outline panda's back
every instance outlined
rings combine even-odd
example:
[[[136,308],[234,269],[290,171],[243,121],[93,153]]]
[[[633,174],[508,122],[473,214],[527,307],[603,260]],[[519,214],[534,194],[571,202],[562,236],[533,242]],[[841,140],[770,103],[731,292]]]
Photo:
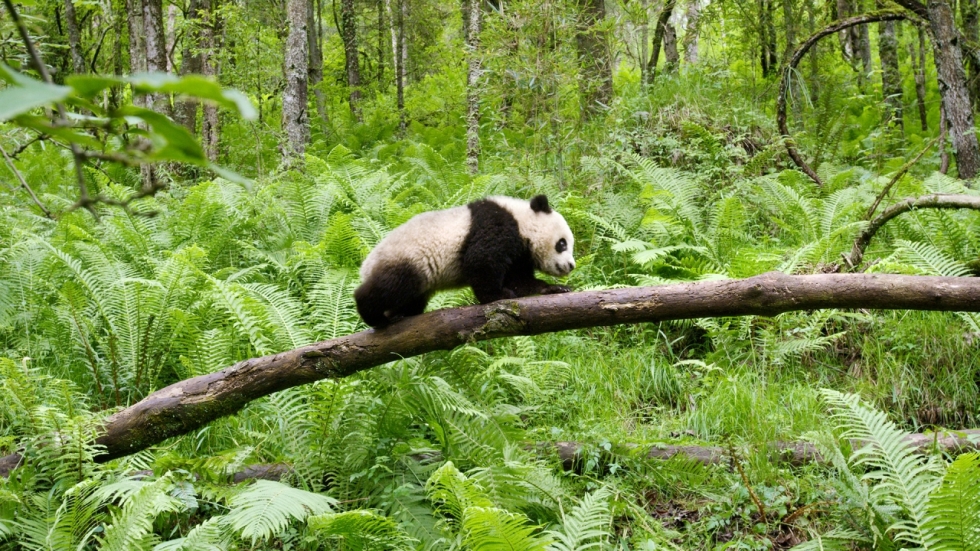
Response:
[[[392,231],[375,247],[362,264],[360,272],[362,280],[366,280],[378,266],[389,267],[406,264],[412,266],[423,279],[427,288],[431,290],[450,288],[463,284],[460,253],[471,225],[471,212],[466,205],[443,210],[420,213]]]

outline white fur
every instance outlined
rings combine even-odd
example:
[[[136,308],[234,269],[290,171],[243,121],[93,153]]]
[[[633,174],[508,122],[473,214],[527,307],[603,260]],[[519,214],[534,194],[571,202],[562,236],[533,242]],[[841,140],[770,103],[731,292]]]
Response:
[[[432,290],[454,288],[464,284],[459,253],[471,226],[471,212],[466,205],[443,210],[420,213],[395,229],[374,248],[362,264],[360,271],[362,281],[366,281],[376,269],[406,261],[418,269],[424,279],[425,288]],[[519,232],[530,245],[532,257],[537,269],[554,276],[567,275],[575,266],[573,255],[574,238],[564,218],[556,212],[546,213],[533,212],[528,201],[502,196],[495,196],[486,198],[506,209],[518,223]],[[567,241],[567,249],[562,253],[556,252],[555,245],[562,237]]]

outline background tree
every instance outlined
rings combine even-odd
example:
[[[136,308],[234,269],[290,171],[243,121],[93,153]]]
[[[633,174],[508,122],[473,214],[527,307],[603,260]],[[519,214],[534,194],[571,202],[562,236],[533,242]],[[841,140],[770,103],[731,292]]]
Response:
[[[308,97],[309,59],[308,22],[308,0],[290,0],[286,5],[289,34],[286,42],[285,65],[285,89],[283,97],[283,128],[287,137],[287,142],[284,147],[283,155],[287,162],[302,164],[302,159],[309,136]]]

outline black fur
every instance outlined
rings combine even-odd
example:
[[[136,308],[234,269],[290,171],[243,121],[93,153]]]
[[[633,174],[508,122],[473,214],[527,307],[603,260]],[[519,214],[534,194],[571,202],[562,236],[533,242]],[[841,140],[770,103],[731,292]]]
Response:
[[[406,262],[387,267],[374,273],[356,289],[354,295],[358,311],[364,322],[373,327],[383,327],[400,318],[422,314],[429,299],[429,294],[424,289],[422,277],[414,267]]]
[[[533,212],[542,212],[549,215],[552,211],[549,205],[548,200],[546,196],[542,194],[534,197],[530,202],[530,206]]]
[[[468,204],[471,214],[471,227],[462,247],[461,256],[462,273],[466,283],[471,286],[478,301],[483,304],[506,298],[513,298],[539,294],[566,292],[571,289],[564,286],[551,285],[534,277],[534,265],[528,243],[519,232],[519,225],[510,213],[494,201],[482,200]],[[547,209],[547,199],[542,195],[534,199],[542,198]]]

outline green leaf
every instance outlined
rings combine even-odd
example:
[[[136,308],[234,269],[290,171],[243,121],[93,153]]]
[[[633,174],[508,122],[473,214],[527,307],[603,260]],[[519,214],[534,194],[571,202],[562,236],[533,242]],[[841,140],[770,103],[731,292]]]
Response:
[[[208,161],[202,147],[187,129],[161,114],[149,109],[132,106],[124,106],[118,110],[118,114],[141,120],[149,126],[149,131],[147,135],[154,147],[148,156],[150,160],[162,160],[186,162],[201,165],[207,165]]]
[[[179,94],[190,97],[208,100],[227,108],[237,110],[244,119],[253,121],[257,116],[257,112],[248,98],[238,90],[227,90],[214,80],[200,75],[189,75],[181,78],[165,73],[139,73],[127,79],[137,93],[153,93],[157,92]]]
[[[0,63],[0,77],[10,85],[0,92],[0,121],[6,121],[33,109],[64,100],[71,94],[72,88],[42,82],[15,71],[5,64]]]
[[[338,501],[327,496],[298,489],[276,482],[264,480],[258,480],[246,489],[232,498],[230,503],[231,509],[225,517],[228,523],[235,531],[239,531],[242,538],[254,542],[274,536],[286,529],[292,519],[303,521],[308,515],[320,515],[331,511]]]

